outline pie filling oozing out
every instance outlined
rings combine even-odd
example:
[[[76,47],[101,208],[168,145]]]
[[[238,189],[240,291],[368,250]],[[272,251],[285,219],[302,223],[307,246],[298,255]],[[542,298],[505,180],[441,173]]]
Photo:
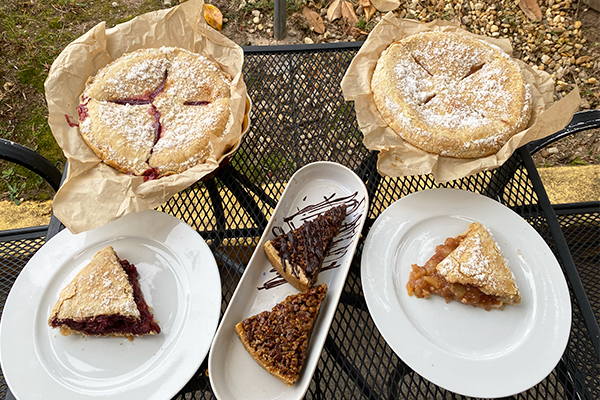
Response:
[[[298,380],[307,356],[310,339],[322,304],[327,292],[327,285],[323,284],[300,293],[288,296],[285,300],[277,304],[269,311],[265,311],[244,320],[236,325],[235,330],[244,347],[252,357],[261,367],[281,381],[291,386]]]
[[[129,337],[160,333],[161,330],[144,298],[138,279],[139,275],[135,266],[126,260],[119,260],[113,248],[109,246],[97,253],[92,261],[81,270],[76,276],[61,292],[59,299],[53,308],[48,323],[52,328],[59,328],[63,336],[75,333],[91,336],[124,336]]]
[[[488,311],[493,308],[503,309],[505,305],[513,305],[521,303],[521,297],[514,276],[500,250],[488,230],[478,222],[473,222],[466,231],[456,237],[447,238],[443,244],[437,246],[434,254],[423,266],[413,265],[406,287],[409,295],[413,295],[419,298],[428,298],[432,293],[445,298],[447,302],[454,300],[469,305],[482,308]]]
[[[112,62],[88,80],[78,107],[79,129],[83,138],[96,155],[107,164],[124,173],[140,176],[147,180],[178,173],[205,161],[212,152],[214,141],[221,141],[228,131],[230,123],[229,99],[231,95],[231,79],[217,65],[203,56],[177,48],[163,47],[159,49],[143,49],[126,54]]]
[[[314,285],[322,268],[323,261],[334,238],[338,234],[346,216],[346,205],[344,204],[332,208],[321,214],[312,220],[306,222],[301,226],[286,233],[282,233],[272,240],[265,243],[264,250],[270,262],[280,275],[293,286],[299,290],[306,290]]]

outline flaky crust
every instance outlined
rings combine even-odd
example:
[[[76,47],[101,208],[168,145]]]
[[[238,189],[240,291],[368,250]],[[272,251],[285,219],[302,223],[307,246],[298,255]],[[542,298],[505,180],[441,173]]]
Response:
[[[80,123],[80,130],[85,141],[92,150],[108,165],[124,173],[131,173],[135,175],[142,175],[149,167],[147,161],[150,158],[155,139],[154,119],[149,105],[135,105],[125,106],[105,101],[98,101],[91,98],[87,104],[89,118]],[[92,124],[94,120],[105,121],[100,124]]]
[[[298,276],[295,276],[292,272],[292,266],[286,261],[284,266],[281,262],[281,258],[271,241],[267,241],[264,246],[264,250],[268,260],[278,273],[289,283],[298,290],[303,291],[307,290],[310,286],[310,282],[303,270],[299,269],[297,272]]]
[[[259,365],[265,370],[290,387],[299,379],[307,354],[311,336],[328,289],[326,284],[322,284],[307,291],[288,296],[285,300],[277,304],[269,311],[264,311],[236,324],[235,331],[246,350]]]
[[[346,216],[346,205],[342,204],[331,208],[319,214],[314,218],[304,222],[301,226],[286,233],[281,234],[272,240],[266,242],[263,247],[267,258],[280,275],[289,283],[300,291],[305,291],[316,283],[329,247],[334,237],[338,234]]]
[[[266,371],[282,382],[289,386],[293,385],[297,381],[288,378],[284,375],[280,373],[278,369],[270,365],[268,365],[262,362],[260,357],[256,351],[251,347],[249,342],[244,339],[245,333],[243,327],[242,322],[235,325],[235,331],[240,339],[245,349],[258,364]]]
[[[110,315],[115,314],[140,319],[140,314],[134,299],[133,290],[126,273],[121,266],[113,248],[109,246],[97,252],[93,258],[60,293],[59,298],[52,309],[50,318],[55,317],[59,319],[71,319],[77,321],[100,315]]]
[[[410,36],[392,44],[382,53],[374,71],[371,84],[374,101],[384,121],[399,135],[410,144],[430,153],[459,158],[477,158],[496,153],[512,136],[526,128],[531,114],[531,94],[516,62],[500,49],[477,39],[448,32],[427,32]]]
[[[485,294],[497,296],[502,303],[499,307],[503,307],[504,304],[511,305],[520,303],[521,297],[512,272],[507,262],[493,238],[487,229],[480,222],[473,222],[463,234],[459,235],[460,241],[459,246],[437,265],[436,270],[441,275],[449,282],[475,286]]]
[[[124,55],[102,69],[93,77],[89,79],[81,96],[79,110],[81,135],[96,155],[106,163],[122,172],[137,175],[147,175],[151,170],[158,177],[179,173],[206,161],[212,150],[212,141],[221,139],[229,130],[231,115],[229,100],[231,93],[231,79],[214,63],[201,55],[173,47],[163,47],[158,49],[143,49]]]

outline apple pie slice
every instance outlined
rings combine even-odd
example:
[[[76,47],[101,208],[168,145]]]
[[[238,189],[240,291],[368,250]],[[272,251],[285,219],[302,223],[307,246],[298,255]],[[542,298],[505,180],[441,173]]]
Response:
[[[454,300],[469,305],[486,309],[497,308],[502,309],[507,305],[513,305],[521,303],[521,297],[513,274],[507,262],[490,233],[480,222],[471,223],[466,231],[454,238],[447,238],[444,244],[437,246],[435,253],[423,266],[413,265],[406,287],[409,295],[413,295],[419,298],[427,298],[432,294],[438,295],[445,298],[447,302]]]
[[[304,292],[289,296],[283,301],[275,305],[271,311],[265,311],[241,321],[235,326],[235,330],[245,348],[255,361],[265,370],[289,386],[293,385],[298,379],[306,359],[310,340],[322,303],[326,296],[327,288],[326,283]]]
[[[283,278],[298,290],[304,291],[314,285],[322,268],[323,261],[334,238],[338,233],[346,217],[346,205],[344,204],[332,208],[321,214],[312,220],[306,222],[298,228],[282,234],[264,244],[264,250],[269,261]]]
[[[125,260],[120,260],[112,247],[108,246],[96,253],[91,262],[85,266],[61,292],[58,300],[52,309],[48,324],[54,328],[59,328],[62,335],[79,334],[89,336],[124,336],[129,338],[149,334],[158,334],[161,330],[144,298],[138,280],[139,275],[134,265]]]

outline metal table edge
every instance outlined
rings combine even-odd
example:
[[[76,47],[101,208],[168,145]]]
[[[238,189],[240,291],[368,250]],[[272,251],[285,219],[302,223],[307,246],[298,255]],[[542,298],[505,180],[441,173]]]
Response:
[[[594,314],[591,304],[587,295],[566,241],[556,214],[543,185],[541,178],[536,168],[530,153],[526,147],[520,147],[519,151],[525,167],[528,173],[539,202],[547,221],[550,232],[556,244],[558,253],[563,263],[567,278],[572,286],[573,293],[576,298],[597,355],[600,360],[600,328]]]

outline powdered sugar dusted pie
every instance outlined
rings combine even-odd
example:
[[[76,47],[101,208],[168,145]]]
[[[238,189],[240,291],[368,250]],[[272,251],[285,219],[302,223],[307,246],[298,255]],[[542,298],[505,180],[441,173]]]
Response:
[[[407,285],[408,294],[423,298],[427,298],[432,294],[444,297],[446,301],[453,300],[489,310],[493,308],[502,308],[506,305],[513,305],[521,303],[521,296],[511,269],[489,231],[479,221],[470,224],[466,231],[454,238],[447,238],[445,243],[437,246],[434,254],[423,266],[413,265]]]
[[[61,292],[57,301],[52,309],[48,324],[54,328],[59,328],[62,335],[79,334],[93,336],[125,336],[129,337],[160,333],[161,329],[155,321],[153,315],[144,299],[138,280],[137,268],[128,262],[119,258],[112,247],[108,246],[96,253],[91,262],[81,269],[75,277]]]
[[[517,63],[499,48],[477,39],[449,32],[426,32],[410,36],[392,44],[381,54],[375,69],[371,83],[374,101],[383,119],[398,135],[411,144],[429,153],[458,158],[477,158],[496,153],[512,136],[526,128],[531,114],[531,95]]]
[[[213,141],[221,139],[227,132],[230,125],[231,114],[229,103],[231,92],[231,78],[214,63],[204,56],[174,47],[164,47],[153,49],[143,49],[123,55],[99,71],[96,76],[89,79],[81,96],[79,108],[80,132],[87,144],[105,163],[125,173],[156,178],[182,172],[189,168],[206,161],[211,152]]]

